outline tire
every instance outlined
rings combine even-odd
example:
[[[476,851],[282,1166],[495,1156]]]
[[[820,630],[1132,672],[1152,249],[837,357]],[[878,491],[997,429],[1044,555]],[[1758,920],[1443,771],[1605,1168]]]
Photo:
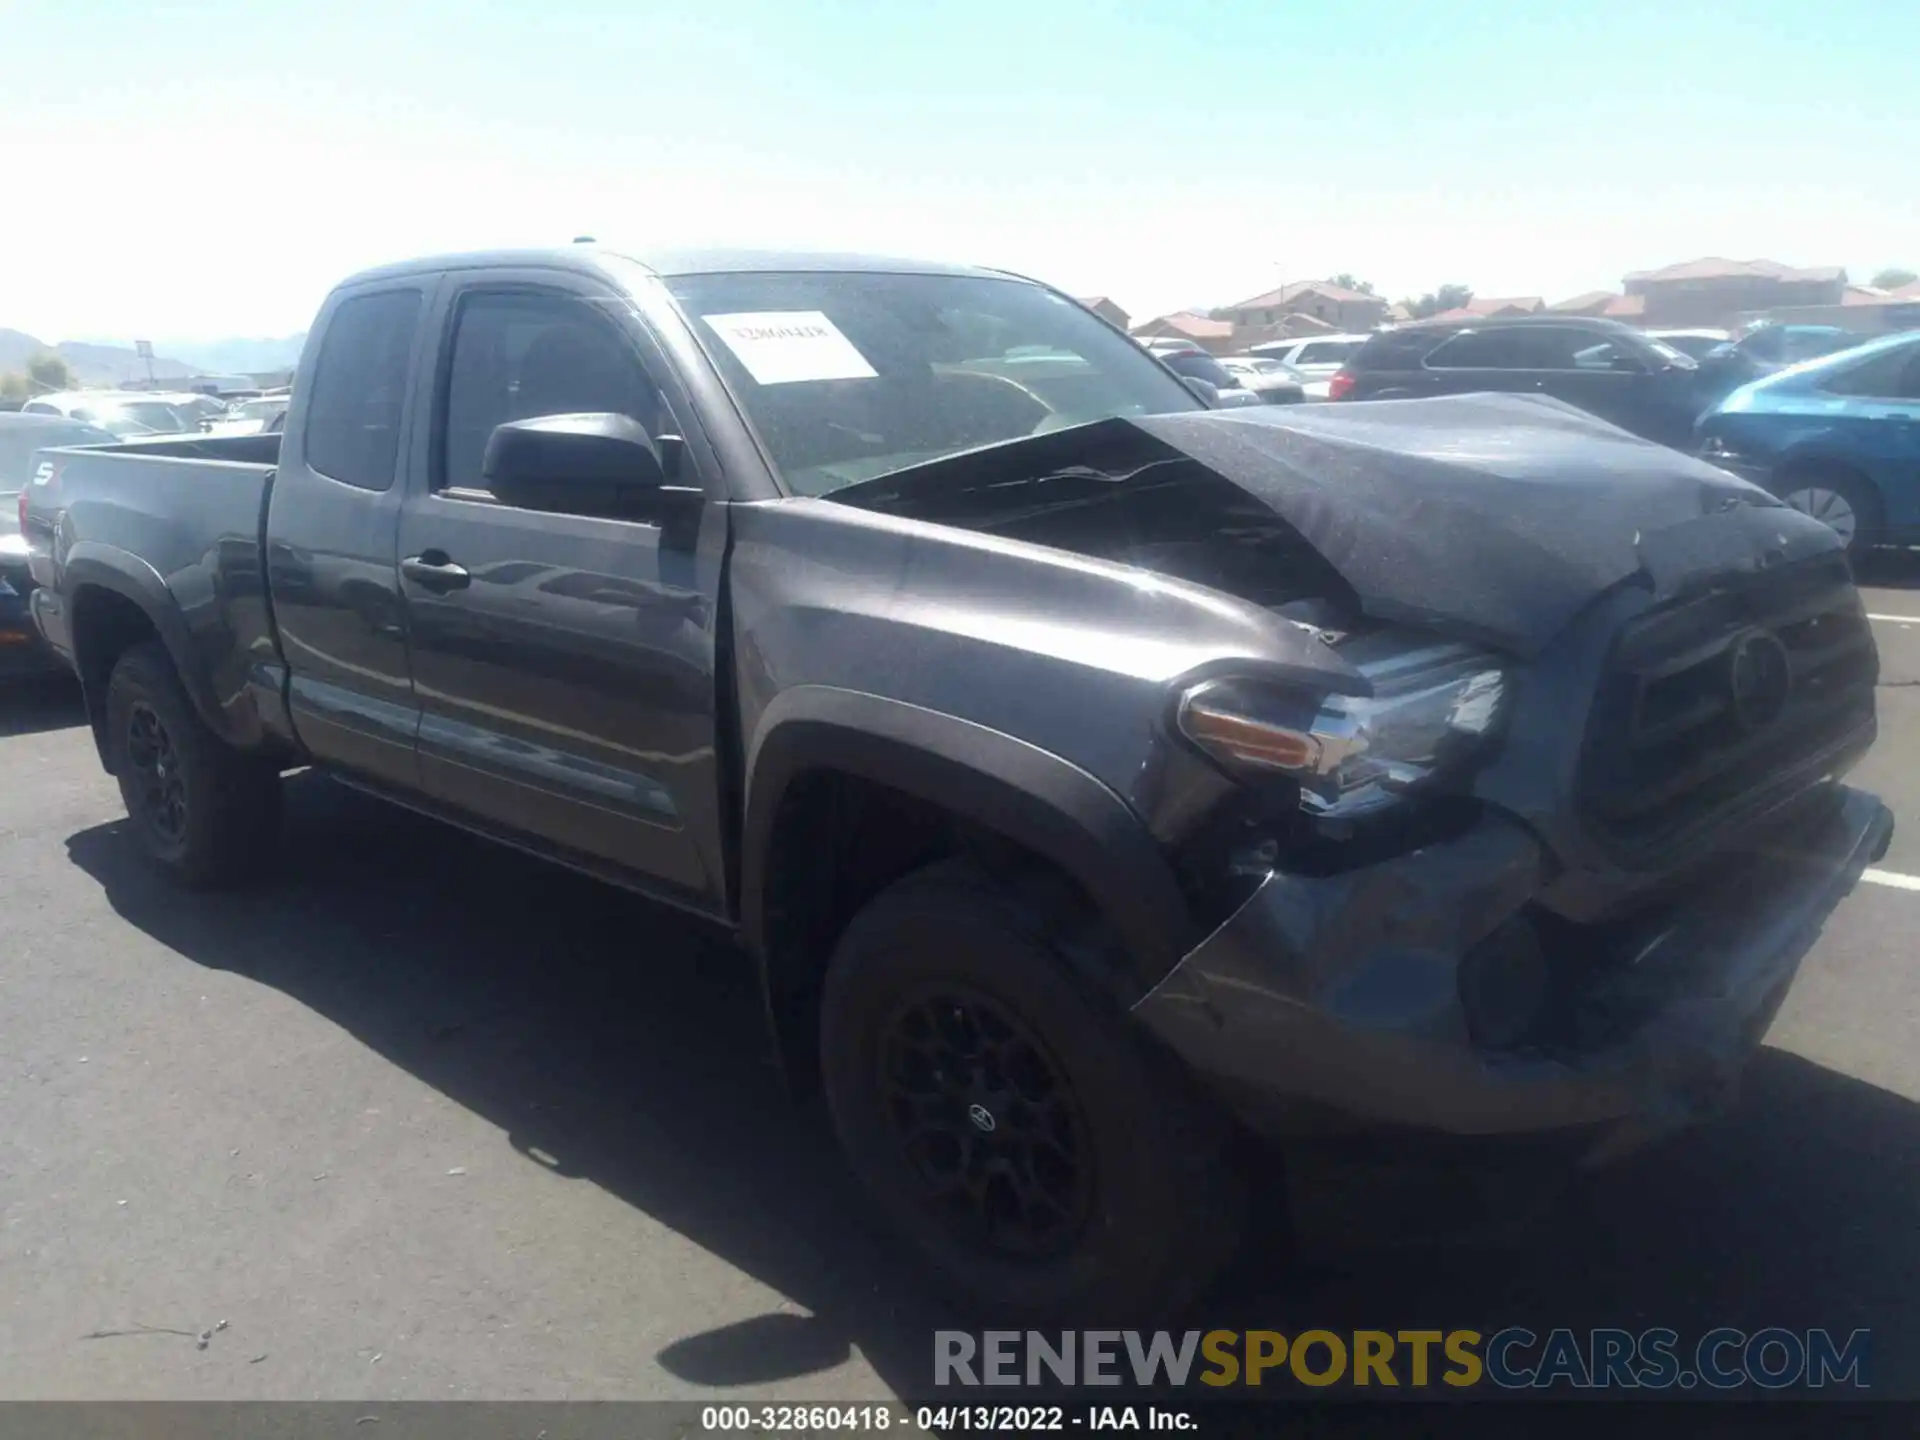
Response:
[[[277,768],[227,746],[204,724],[189,699],[165,648],[151,641],[130,648],[118,660],[109,678],[106,700],[107,749],[137,841],[151,862],[176,882],[193,889],[228,884],[254,873],[271,853],[279,825],[281,792]]]
[[[1088,998],[1060,949],[1059,908],[1017,898],[969,863],[948,861],[910,875],[877,896],[851,922],[836,947],[825,982],[821,1022],[823,1086],[839,1139],[854,1171],[886,1219],[914,1247],[956,1299],[993,1320],[1171,1320],[1201,1290],[1236,1248],[1242,1210],[1240,1189],[1221,1152],[1232,1128],[1117,1010]],[[971,1165],[976,1189],[936,1191]]]
[[[1877,543],[1883,527],[1883,511],[1878,491],[1864,479],[1846,470],[1809,469],[1792,472],[1777,483],[1776,495],[1793,508],[1829,524],[1844,541],[1849,558],[1856,561]]]

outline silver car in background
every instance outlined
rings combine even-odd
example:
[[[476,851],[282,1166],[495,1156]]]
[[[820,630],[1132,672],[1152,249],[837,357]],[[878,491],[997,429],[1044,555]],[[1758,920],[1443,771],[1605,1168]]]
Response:
[[[106,391],[68,391],[39,396],[23,405],[21,413],[55,416],[97,427],[122,440],[178,434],[199,434],[199,420],[168,401],[138,392]]]
[[[1254,356],[1276,360],[1298,373],[1302,377],[1306,398],[1310,400],[1326,400],[1332,377],[1371,337],[1364,334],[1331,334],[1270,342],[1251,347],[1250,352]]]

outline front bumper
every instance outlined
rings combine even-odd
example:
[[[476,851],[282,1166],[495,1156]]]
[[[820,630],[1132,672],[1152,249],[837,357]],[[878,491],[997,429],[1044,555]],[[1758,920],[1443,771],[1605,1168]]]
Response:
[[[1723,1109],[1827,916],[1886,848],[1893,830],[1892,814],[1872,795],[1835,786],[1767,839],[1715,869],[1716,880],[1623,924],[1591,932],[1577,962],[1548,948],[1549,965],[1575,971],[1553,1037],[1523,1050],[1494,1054],[1474,1044],[1459,981],[1462,957],[1497,928],[1525,915],[1546,871],[1541,845],[1517,822],[1491,816],[1457,839],[1348,874],[1315,879],[1273,872],[1254,895],[1136,1006],[1135,1014],[1254,1125],[1270,1133],[1314,1133],[1328,1129],[1402,1129],[1476,1136],[1580,1132],[1586,1160],[1598,1160]]]

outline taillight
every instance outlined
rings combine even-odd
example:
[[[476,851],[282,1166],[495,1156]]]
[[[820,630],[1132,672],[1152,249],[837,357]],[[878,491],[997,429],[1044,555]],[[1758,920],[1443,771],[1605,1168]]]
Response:
[[[1345,399],[1352,393],[1358,378],[1348,369],[1342,368],[1333,375],[1329,381],[1328,398],[1333,401]]]
[[[28,507],[29,492],[24,488],[18,493],[17,502],[17,515],[20,532],[24,536],[25,531]]]

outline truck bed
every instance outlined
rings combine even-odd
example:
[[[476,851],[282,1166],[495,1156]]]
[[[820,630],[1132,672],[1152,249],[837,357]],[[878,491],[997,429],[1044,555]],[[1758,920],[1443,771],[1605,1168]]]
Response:
[[[116,445],[39,451],[23,517],[36,589],[33,610],[48,641],[72,662],[74,626],[80,617],[65,613],[61,598],[82,583],[117,592],[136,603],[161,599],[157,592],[171,592],[171,603],[151,606],[151,613],[181,616],[183,629],[164,638],[211,670],[211,694],[201,697],[222,711],[252,704],[247,692],[267,677],[253,674],[257,665],[278,671],[262,550],[265,503],[279,451],[279,434],[147,440]],[[62,543],[53,544],[57,522]]]
[[[199,460],[272,466],[278,462],[281,434],[274,432],[239,435],[208,435],[163,437],[142,441],[128,441],[112,446],[85,447],[87,454],[110,457],[144,456],[184,460]]]

